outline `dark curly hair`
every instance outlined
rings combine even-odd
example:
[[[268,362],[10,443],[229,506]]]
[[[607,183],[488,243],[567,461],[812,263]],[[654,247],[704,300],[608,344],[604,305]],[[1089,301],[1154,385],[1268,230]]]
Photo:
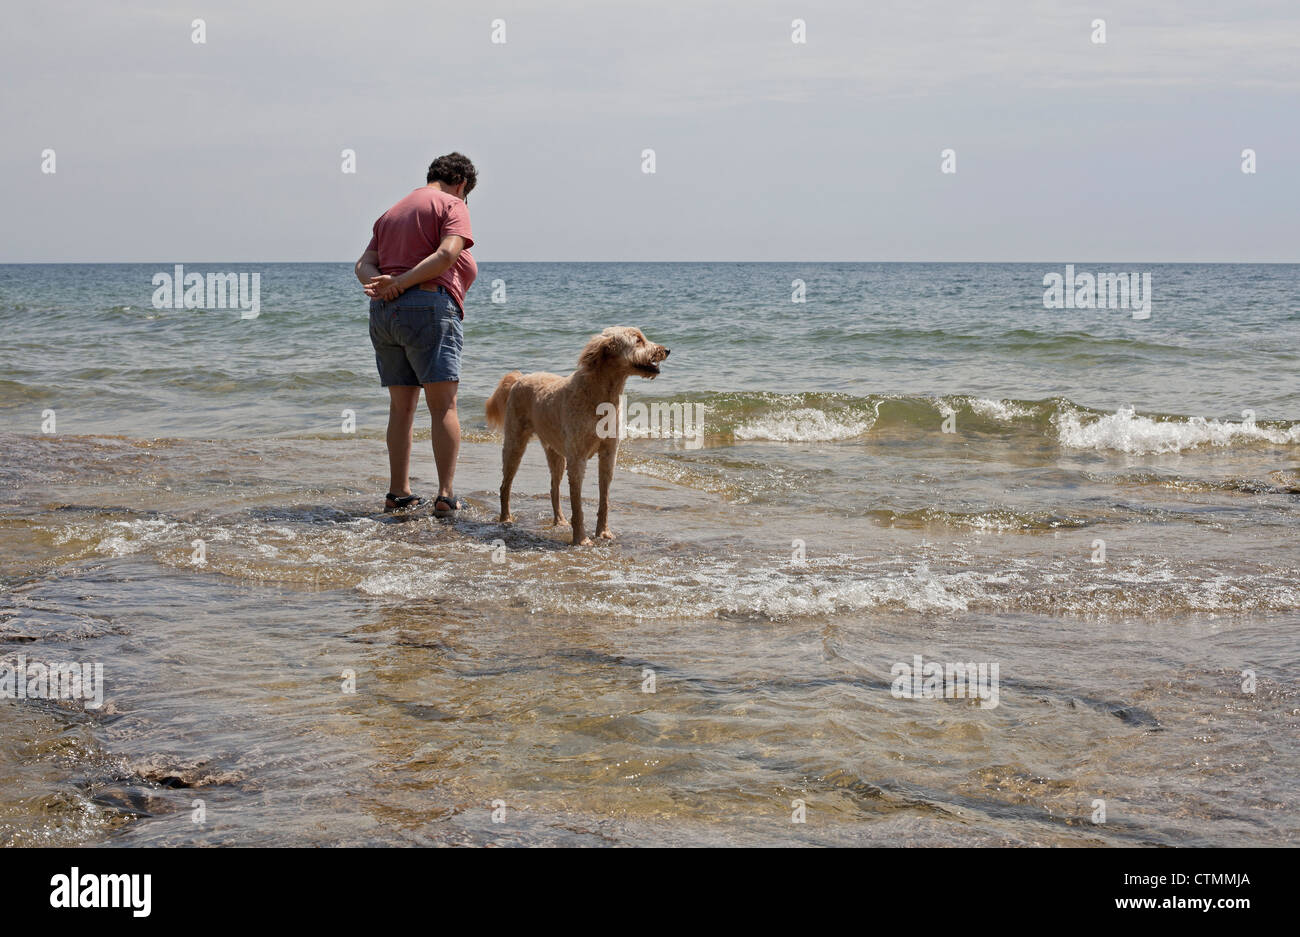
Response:
[[[477,182],[477,172],[469,158],[458,152],[453,152],[437,158],[430,164],[427,175],[427,182],[440,182],[455,186],[464,180],[466,184],[465,195],[473,190]]]

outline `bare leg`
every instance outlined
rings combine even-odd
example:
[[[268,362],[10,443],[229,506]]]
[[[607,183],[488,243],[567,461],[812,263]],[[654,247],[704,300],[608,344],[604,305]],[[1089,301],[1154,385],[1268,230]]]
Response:
[[[546,454],[550,471],[551,491],[551,499],[553,510],[553,526],[559,526],[568,524],[562,512],[560,498],[560,483],[565,470],[566,462],[565,457],[556,450],[546,448]]]
[[[567,459],[571,504],[572,545],[591,545],[592,541],[586,536],[585,531],[581,495],[582,485],[585,473],[586,463],[585,459],[571,456]]]
[[[609,490],[615,467],[617,450],[616,446],[617,440],[614,440],[615,445],[604,445],[599,451],[599,500],[596,536],[602,539],[614,539],[614,534],[608,529]]]
[[[460,427],[456,405],[458,382],[454,381],[428,383],[424,385],[426,400],[431,417],[432,446],[439,479],[438,497],[450,497],[453,492],[453,484],[460,443]]]
[[[420,388],[416,386],[390,386],[390,410],[386,437],[390,467],[390,481],[389,492],[401,496],[411,494],[409,475],[414,419],[419,397]]]
[[[529,431],[513,431],[507,422],[502,453],[503,478],[500,491],[501,505],[500,523],[509,523],[514,519],[510,512],[509,503],[512,482],[531,436]]]

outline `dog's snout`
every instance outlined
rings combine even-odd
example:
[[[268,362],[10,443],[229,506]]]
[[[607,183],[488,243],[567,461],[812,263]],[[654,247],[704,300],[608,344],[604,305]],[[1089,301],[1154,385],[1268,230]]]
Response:
[[[662,346],[661,347],[664,360],[670,355],[670,349],[666,347]]]

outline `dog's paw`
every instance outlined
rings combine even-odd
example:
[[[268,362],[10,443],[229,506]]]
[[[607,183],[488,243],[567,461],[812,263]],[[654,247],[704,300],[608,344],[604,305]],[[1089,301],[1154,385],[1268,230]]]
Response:
[[[594,546],[593,541],[588,537],[584,537],[580,540],[575,539],[573,542],[573,545],[580,546]]]
[[[600,539],[609,540],[615,540],[615,535],[609,529],[605,529],[597,534]]]
[[[565,527],[570,526],[568,520],[561,516],[553,519],[551,527]]]
[[[514,514],[508,515],[503,515],[498,518],[498,523],[505,524],[513,523],[515,520]]]

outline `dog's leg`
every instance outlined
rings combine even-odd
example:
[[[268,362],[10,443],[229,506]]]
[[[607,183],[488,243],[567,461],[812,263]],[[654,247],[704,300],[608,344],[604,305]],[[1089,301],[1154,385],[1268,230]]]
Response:
[[[608,529],[609,490],[615,469],[617,450],[617,440],[612,440],[613,445],[607,444],[602,446],[599,451],[599,500],[597,524],[595,533],[598,538],[614,540],[614,534]]]
[[[546,448],[546,454],[550,471],[551,489],[551,499],[553,510],[553,526],[560,526],[568,523],[562,513],[560,497],[560,484],[565,471],[566,463],[565,457],[556,450]]]
[[[586,465],[586,460],[571,453],[567,459],[571,504],[572,545],[592,545],[592,541],[585,534],[584,518],[582,506],[581,494]]]
[[[501,506],[500,523],[508,523],[515,519],[511,516],[509,503],[512,481],[517,471],[529,439],[529,435],[517,435],[507,432],[502,452],[503,479],[500,491]]]

